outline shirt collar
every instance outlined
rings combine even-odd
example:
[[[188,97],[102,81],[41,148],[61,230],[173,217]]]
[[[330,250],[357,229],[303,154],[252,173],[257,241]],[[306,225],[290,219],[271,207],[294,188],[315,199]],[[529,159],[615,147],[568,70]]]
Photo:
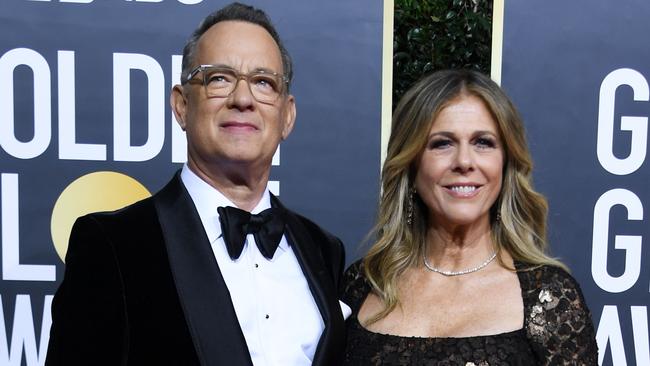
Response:
[[[222,232],[217,207],[226,206],[238,207],[218,190],[210,185],[193,172],[186,163],[184,164],[180,176],[197,210],[210,243],[222,236]],[[251,213],[256,214],[271,207],[270,194],[267,188],[262,197]],[[286,251],[286,241],[282,240],[280,247]]]

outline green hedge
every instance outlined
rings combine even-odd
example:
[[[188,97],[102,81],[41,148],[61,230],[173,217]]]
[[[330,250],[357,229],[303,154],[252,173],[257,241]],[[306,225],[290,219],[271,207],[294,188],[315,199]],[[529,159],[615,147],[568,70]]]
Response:
[[[480,0],[395,0],[393,72],[393,107],[411,84],[432,71],[449,68],[466,68],[478,70],[489,75],[491,47],[492,1]]]

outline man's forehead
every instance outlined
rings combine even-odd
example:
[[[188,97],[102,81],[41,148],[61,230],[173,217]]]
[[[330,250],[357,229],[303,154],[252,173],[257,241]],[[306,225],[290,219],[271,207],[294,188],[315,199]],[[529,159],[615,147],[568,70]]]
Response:
[[[274,68],[278,70],[283,66],[279,47],[269,32],[262,26],[252,23],[241,21],[222,21],[212,26],[199,38],[196,61],[200,63],[213,63],[218,61],[223,64],[238,63],[245,63],[254,68]]]

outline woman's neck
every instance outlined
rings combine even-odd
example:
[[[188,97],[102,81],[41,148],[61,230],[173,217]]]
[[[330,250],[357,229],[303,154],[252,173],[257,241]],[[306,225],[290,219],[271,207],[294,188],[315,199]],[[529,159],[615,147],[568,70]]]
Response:
[[[489,221],[481,222],[469,225],[462,225],[448,226],[438,225],[432,226],[427,230],[426,240],[427,244],[425,254],[428,263],[435,267],[451,271],[462,270],[479,264],[492,255],[496,249],[493,243]]]

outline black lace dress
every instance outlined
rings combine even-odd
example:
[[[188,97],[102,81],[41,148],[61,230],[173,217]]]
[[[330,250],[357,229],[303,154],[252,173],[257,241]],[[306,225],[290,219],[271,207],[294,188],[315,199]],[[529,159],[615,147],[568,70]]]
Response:
[[[406,337],[374,333],[362,327],[357,318],[358,311],[372,288],[365,278],[360,261],[353,264],[346,272],[344,278],[345,283],[343,301],[351,306],[353,313],[347,320],[348,338],[344,365],[446,366],[543,365],[597,365],[597,348],[594,329],[589,312],[578,284],[568,273],[556,267],[544,266],[530,269],[519,263],[515,263],[522,292],[524,307],[524,328],[515,331],[493,335],[456,338],[438,338]]]

